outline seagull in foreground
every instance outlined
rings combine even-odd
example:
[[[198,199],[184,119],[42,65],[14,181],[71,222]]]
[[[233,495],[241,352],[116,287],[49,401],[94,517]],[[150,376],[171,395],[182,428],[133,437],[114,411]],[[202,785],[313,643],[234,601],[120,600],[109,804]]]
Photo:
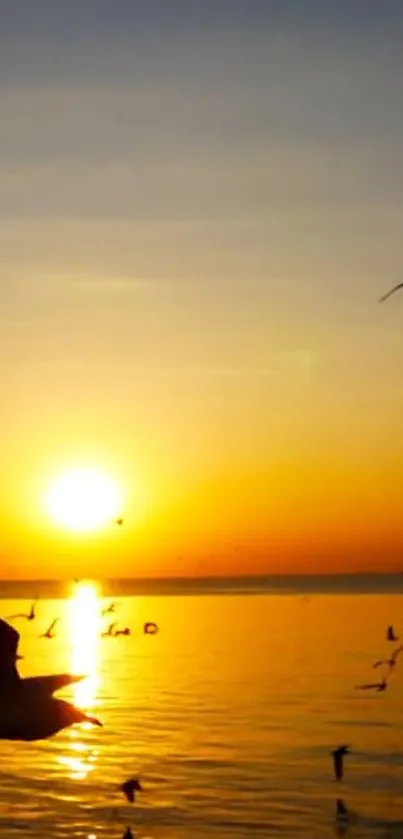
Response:
[[[391,289],[379,299],[379,302],[383,302],[385,301],[397,291],[402,288],[403,288],[403,282],[400,282],[395,286]]]
[[[356,689],[364,690],[373,689],[378,691],[379,692],[386,690],[387,686],[387,677],[382,677],[384,678],[380,681],[382,682],[365,684],[356,686]]]
[[[396,642],[400,639],[396,635],[394,631],[393,625],[389,625],[387,629],[386,636],[387,641]]]
[[[135,795],[137,791],[142,793],[143,789],[138,779],[131,778],[122,784],[120,788],[130,803],[134,803],[135,799]]]
[[[396,665],[397,658],[399,654],[403,651],[403,646],[400,646],[395,649],[393,653],[389,659],[375,661],[372,668],[377,668],[382,665],[387,665],[390,671],[393,670]]]
[[[334,764],[334,768],[335,776],[337,780],[341,780],[343,777],[344,766],[343,763],[343,759],[345,755],[350,754],[349,745],[341,745],[336,749],[331,752],[333,758]]]
[[[15,665],[19,656],[17,650],[20,636],[18,632],[4,620],[0,619],[0,739],[33,741],[47,738],[74,724],[86,721],[98,726],[102,725],[96,718],[89,716],[69,702],[54,698],[53,693],[61,688],[79,681],[84,677],[65,673],[25,678],[21,678]]]
[[[38,601],[36,600],[32,602],[30,609],[28,613],[20,613],[9,616],[8,620],[13,620],[21,618],[26,619],[30,621],[34,620],[36,616],[36,605]]]
[[[52,621],[52,622],[48,628],[44,633],[39,636],[41,638],[53,639],[57,633],[53,632],[56,625],[59,621],[61,619],[57,618]]]

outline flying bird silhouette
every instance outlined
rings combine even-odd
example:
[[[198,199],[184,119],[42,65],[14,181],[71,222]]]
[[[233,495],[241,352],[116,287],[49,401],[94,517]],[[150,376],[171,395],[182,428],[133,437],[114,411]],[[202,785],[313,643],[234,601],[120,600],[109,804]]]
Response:
[[[385,294],[384,295],[380,297],[379,302],[383,302],[385,301],[397,291],[403,288],[403,282],[401,282],[396,285]]]
[[[13,620],[21,618],[30,621],[34,620],[36,616],[36,605],[38,601],[36,600],[32,602],[30,609],[28,613],[19,613],[8,617],[8,620]]]
[[[379,660],[373,663],[373,668],[378,668],[379,666],[386,665],[388,666],[390,671],[393,670],[396,665],[397,658],[399,654],[403,651],[403,646],[399,646],[399,647],[395,649],[393,653],[389,659]]]
[[[114,628],[117,625],[116,622],[112,622],[109,626],[107,630],[101,633],[101,637],[114,637],[115,633]]]
[[[59,618],[55,618],[45,632],[39,636],[41,638],[52,639],[54,638],[56,634],[54,631],[56,625],[59,621],[60,619]]]
[[[144,634],[157,634],[159,630],[159,629],[158,625],[154,622],[146,622],[145,624],[144,622],[143,630]]]
[[[395,634],[394,629],[392,625],[389,625],[387,629],[386,635],[386,639],[391,642],[397,642],[400,638]]]
[[[131,778],[122,784],[120,788],[130,803],[134,803],[136,794],[137,791],[142,793],[143,789],[138,779]]]
[[[335,776],[337,780],[341,780],[343,777],[344,767],[343,760],[345,755],[350,754],[349,745],[342,745],[331,752],[333,759]]]
[[[69,702],[54,698],[52,693],[85,677],[65,673],[25,678],[20,678],[16,664],[19,657],[17,650],[20,637],[18,632],[4,620],[0,619],[0,739],[33,741],[47,738],[74,724],[86,721],[101,727],[99,720],[86,714]]]
[[[382,681],[377,683],[372,683],[360,685],[356,685],[356,689],[365,690],[373,689],[378,691],[379,692],[386,690],[387,686],[387,678],[383,677]]]
[[[121,517],[119,517],[114,519],[114,523],[119,526],[122,526],[124,523],[124,519]]]
[[[117,604],[115,602],[111,602],[108,606],[103,608],[101,612],[102,617],[115,612]]]

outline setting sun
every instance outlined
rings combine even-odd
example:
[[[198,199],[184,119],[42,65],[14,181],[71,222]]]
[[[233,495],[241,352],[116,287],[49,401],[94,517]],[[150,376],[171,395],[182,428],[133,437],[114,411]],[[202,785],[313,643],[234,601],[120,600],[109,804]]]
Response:
[[[95,531],[121,512],[121,498],[118,488],[111,477],[98,470],[86,468],[75,468],[61,475],[50,486],[46,495],[46,508],[54,522],[69,530],[78,532]]]

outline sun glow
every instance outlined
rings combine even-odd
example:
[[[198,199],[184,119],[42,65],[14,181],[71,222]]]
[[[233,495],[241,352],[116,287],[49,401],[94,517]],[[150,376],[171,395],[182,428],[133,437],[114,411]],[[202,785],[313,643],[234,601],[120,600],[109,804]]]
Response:
[[[112,522],[114,517],[121,514],[122,508],[122,502],[118,488],[111,477],[98,470],[86,468],[76,468],[64,473],[52,483],[47,492],[45,501],[47,510],[54,522],[69,530],[77,532],[88,532],[97,530],[108,522]]]
[[[78,583],[73,599],[69,602],[70,620],[70,637],[72,649],[72,673],[86,675],[86,679],[74,685],[74,696],[76,704],[88,710],[94,704],[99,681],[98,674],[98,649],[101,627],[100,610],[97,589],[93,583]]]

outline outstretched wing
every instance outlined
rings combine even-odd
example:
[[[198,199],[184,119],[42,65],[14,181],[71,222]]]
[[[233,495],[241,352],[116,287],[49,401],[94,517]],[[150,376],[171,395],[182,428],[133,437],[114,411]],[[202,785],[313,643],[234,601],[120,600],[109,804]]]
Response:
[[[379,688],[380,684],[379,682],[375,683],[372,683],[360,685],[356,686],[356,689],[364,690],[369,689],[374,689]]]
[[[388,292],[379,299],[379,302],[383,302],[389,298],[391,296],[398,290],[402,288],[403,288],[403,282],[401,282],[388,291]]]
[[[56,674],[52,675],[48,675],[24,678],[20,681],[24,689],[36,696],[39,694],[45,697],[49,697],[53,695],[53,693],[67,686],[78,682],[87,677],[82,675],[62,674]]]
[[[55,618],[50,625],[47,631],[49,633],[51,633],[55,627],[58,622],[59,622],[59,618]]]
[[[18,631],[4,620],[0,618],[0,690],[6,689],[19,682],[19,676],[16,665],[18,655],[17,651],[20,637]]]

